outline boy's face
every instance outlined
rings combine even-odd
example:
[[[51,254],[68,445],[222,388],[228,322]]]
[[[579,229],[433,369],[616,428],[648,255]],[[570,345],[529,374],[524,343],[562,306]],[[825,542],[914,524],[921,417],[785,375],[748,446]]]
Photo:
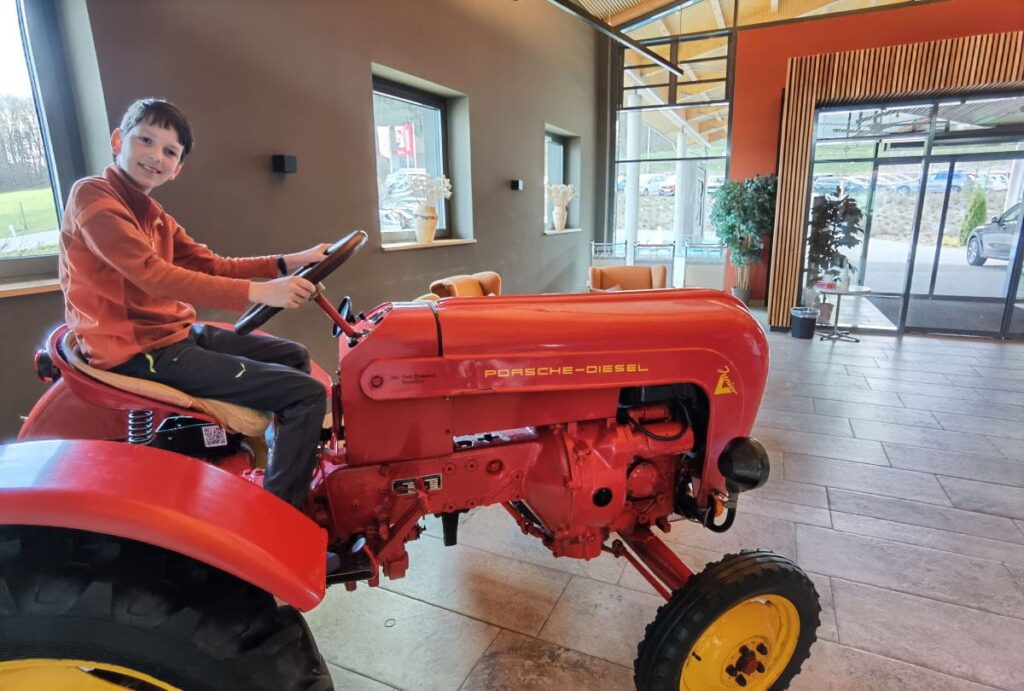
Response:
[[[182,167],[180,159],[183,148],[180,143],[177,132],[172,128],[160,127],[143,121],[124,134],[119,127],[111,135],[111,144],[116,163],[141,190],[147,194],[160,185],[176,178]]]

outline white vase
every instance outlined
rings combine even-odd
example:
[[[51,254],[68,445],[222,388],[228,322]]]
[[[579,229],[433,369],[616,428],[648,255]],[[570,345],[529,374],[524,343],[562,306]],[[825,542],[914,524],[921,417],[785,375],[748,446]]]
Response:
[[[562,206],[553,205],[552,214],[554,229],[560,231],[565,229],[567,220],[567,209]]]
[[[418,243],[428,244],[433,242],[438,220],[437,210],[436,207],[423,204],[419,204],[414,212],[416,237]]]

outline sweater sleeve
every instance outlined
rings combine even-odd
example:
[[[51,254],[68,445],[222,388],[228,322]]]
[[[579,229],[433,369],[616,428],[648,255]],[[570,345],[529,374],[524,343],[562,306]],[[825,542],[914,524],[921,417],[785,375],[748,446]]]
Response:
[[[205,306],[236,310],[243,310],[248,304],[249,281],[206,274],[177,266],[161,258],[123,205],[102,191],[82,189],[80,193],[82,202],[76,223],[81,238],[91,252],[143,291],[156,297],[171,298]]]
[[[279,275],[276,258],[271,256],[244,258],[226,258],[216,254],[205,245],[197,242],[188,235],[184,228],[179,225],[170,216],[164,216],[172,226],[174,249],[174,264],[195,271],[214,276],[221,276],[233,278],[275,278]]]

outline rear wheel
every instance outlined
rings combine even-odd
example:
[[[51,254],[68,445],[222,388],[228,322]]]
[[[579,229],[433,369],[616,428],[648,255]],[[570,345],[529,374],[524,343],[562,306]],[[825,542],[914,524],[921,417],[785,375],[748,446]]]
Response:
[[[0,527],[0,688],[9,691],[24,691],[47,688],[123,688],[150,691],[179,689],[222,690],[326,691],[333,688],[328,671],[300,614],[291,607],[277,607],[272,596],[236,578],[191,559],[144,544],[85,532],[50,528]]]
[[[770,552],[754,551],[728,556],[694,576],[662,606],[640,645],[635,666],[636,688],[652,691],[714,691],[725,690],[766,691],[786,688],[808,656],[819,622],[820,607],[814,586],[803,572],[790,560]]]

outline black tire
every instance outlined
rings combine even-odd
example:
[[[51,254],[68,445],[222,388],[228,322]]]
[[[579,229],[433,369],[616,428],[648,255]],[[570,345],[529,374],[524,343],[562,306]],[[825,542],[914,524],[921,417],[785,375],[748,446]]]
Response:
[[[966,255],[967,259],[967,263],[971,266],[980,266],[985,265],[987,258],[983,255],[980,240],[976,237],[971,237],[968,242]]]
[[[737,606],[763,596],[789,601],[800,621],[794,649],[787,660],[781,658],[774,662],[764,658],[769,665],[766,674],[772,674],[782,667],[770,689],[777,690],[786,689],[808,656],[819,625],[820,604],[813,584],[797,565],[788,559],[768,551],[745,551],[739,554],[727,556],[695,575],[660,608],[654,621],[648,626],[634,665],[636,688],[643,691],[714,691],[719,688],[734,691],[748,684],[746,676],[741,684],[728,676],[729,683],[718,686],[708,683],[688,686],[683,684],[684,664],[692,657],[711,666],[710,658],[706,661],[694,653],[705,631]],[[758,688],[756,671],[749,676],[751,688]],[[711,676],[719,677],[727,667],[723,667]]]
[[[163,688],[140,680],[145,675],[166,686],[199,691],[248,690],[299,691],[330,691],[332,680],[301,614],[291,607],[278,607],[270,594],[227,574],[189,558],[137,542],[75,530],[15,526],[0,528],[0,688],[6,663],[16,660],[80,660],[127,669],[125,677],[100,667],[90,673],[133,689]]]

